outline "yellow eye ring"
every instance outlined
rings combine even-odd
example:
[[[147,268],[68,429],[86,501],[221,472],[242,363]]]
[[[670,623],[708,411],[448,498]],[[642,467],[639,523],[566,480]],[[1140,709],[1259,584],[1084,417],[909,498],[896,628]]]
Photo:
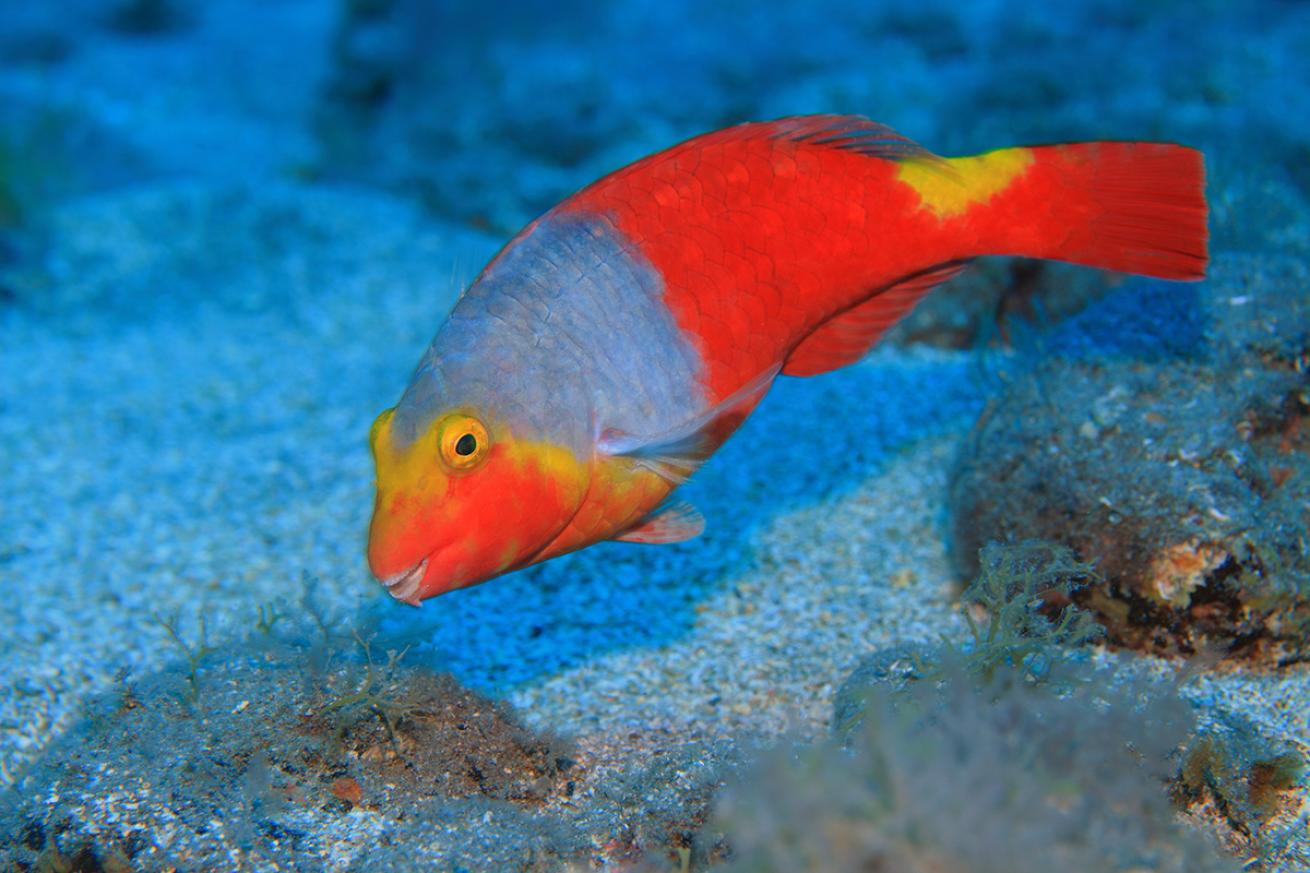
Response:
[[[456,414],[447,418],[439,428],[438,445],[441,458],[446,465],[455,470],[469,470],[484,459],[490,447],[490,439],[486,428],[476,419],[468,415]]]

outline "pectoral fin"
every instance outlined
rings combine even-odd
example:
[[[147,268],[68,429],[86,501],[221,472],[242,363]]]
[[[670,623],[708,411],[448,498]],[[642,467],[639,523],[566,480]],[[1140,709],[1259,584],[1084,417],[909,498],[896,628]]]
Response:
[[[761,373],[736,392],[697,416],[667,431],[646,435],[631,434],[612,429],[604,431],[598,440],[598,450],[608,456],[629,458],[676,484],[683,484],[750,412],[768,390],[778,372],[776,366]]]
[[[690,504],[684,501],[667,501],[642,519],[635,525],[614,538],[614,540],[652,544],[661,544],[681,542],[694,538],[704,531],[705,523],[704,516]]]

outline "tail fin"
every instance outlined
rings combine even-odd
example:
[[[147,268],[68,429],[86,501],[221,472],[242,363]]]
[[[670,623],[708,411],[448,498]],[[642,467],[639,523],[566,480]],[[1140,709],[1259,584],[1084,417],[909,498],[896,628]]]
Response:
[[[1039,227],[1020,229],[1000,246],[1012,253],[1074,262],[1111,270],[1177,280],[1203,279],[1208,259],[1207,205],[1205,200],[1203,155],[1197,150],[1168,143],[1092,142],[1030,148],[1035,163],[1015,187],[1016,203],[1029,222],[1040,215]]]

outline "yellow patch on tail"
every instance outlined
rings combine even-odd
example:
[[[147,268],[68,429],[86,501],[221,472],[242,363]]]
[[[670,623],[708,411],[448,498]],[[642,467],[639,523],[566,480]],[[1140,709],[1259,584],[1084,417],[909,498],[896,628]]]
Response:
[[[923,206],[941,219],[957,217],[976,205],[985,202],[1011,185],[1035,160],[1030,148],[1017,147],[994,150],[977,156],[929,160],[904,160],[898,168],[897,179],[915,190]]]

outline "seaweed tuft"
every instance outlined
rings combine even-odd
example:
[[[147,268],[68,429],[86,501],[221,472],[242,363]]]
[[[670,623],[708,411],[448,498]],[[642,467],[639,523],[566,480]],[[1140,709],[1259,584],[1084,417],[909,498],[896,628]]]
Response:
[[[1001,670],[1015,671],[1031,684],[1047,682],[1060,675],[1055,667],[1081,645],[1099,638],[1104,629],[1072,600],[1074,593],[1098,578],[1094,566],[1078,560],[1071,550],[1055,542],[1031,540],[1015,544],[990,543],[979,551],[979,573],[960,595],[960,611],[971,638],[960,650],[947,645],[906,644],[885,650],[865,659],[840,686],[834,704],[834,730],[848,739],[862,722],[866,708],[865,693],[876,686],[901,690],[918,681],[942,682],[949,667],[982,686],[991,683]]]
[[[1051,654],[1062,646],[1076,646],[1098,639],[1105,631],[1090,614],[1071,604],[1074,591],[1099,578],[1093,566],[1078,560],[1070,549],[1057,543],[1032,540],[1013,545],[989,544],[979,551],[979,574],[961,595],[962,612],[973,641],[964,658],[969,672],[987,683],[1003,665],[1019,669],[1030,679],[1041,679],[1049,669]],[[980,624],[973,612],[983,611],[986,623]],[[1054,620],[1047,614],[1055,611]]]
[[[169,640],[183,655],[187,664],[187,678],[190,700],[195,703],[199,696],[199,671],[206,657],[214,651],[210,644],[207,620],[202,611],[197,617],[198,629],[198,641],[188,642],[179,630],[180,616],[176,614],[167,617],[156,615],[152,617],[155,624],[161,628]]]

